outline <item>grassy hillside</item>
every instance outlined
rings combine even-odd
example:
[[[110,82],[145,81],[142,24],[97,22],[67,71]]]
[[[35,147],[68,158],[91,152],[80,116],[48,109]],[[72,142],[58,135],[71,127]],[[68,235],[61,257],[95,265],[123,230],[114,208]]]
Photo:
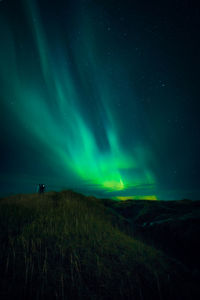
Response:
[[[199,257],[200,249],[199,237],[200,235],[200,201],[192,201],[188,200],[176,201],[138,201],[130,200],[122,202],[103,200],[105,205],[116,215],[116,214],[124,218],[124,222],[128,223],[134,235],[138,236],[147,243],[161,249],[182,262],[195,272],[199,271],[199,278],[200,276],[200,255]]]
[[[52,192],[41,195],[19,195],[0,200],[0,299],[125,299],[197,299],[199,293],[197,284],[186,267],[167,256],[162,252],[136,239],[132,233],[132,219],[112,207],[108,208],[108,202],[92,197],[88,197],[69,191],[65,191],[58,193]]]

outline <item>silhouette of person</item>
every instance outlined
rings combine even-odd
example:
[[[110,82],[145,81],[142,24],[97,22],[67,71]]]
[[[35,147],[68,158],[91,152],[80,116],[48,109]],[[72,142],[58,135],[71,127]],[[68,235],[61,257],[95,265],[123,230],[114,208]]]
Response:
[[[39,191],[38,189],[39,194],[41,194],[45,192],[45,185],[43,184],[39,184]]]

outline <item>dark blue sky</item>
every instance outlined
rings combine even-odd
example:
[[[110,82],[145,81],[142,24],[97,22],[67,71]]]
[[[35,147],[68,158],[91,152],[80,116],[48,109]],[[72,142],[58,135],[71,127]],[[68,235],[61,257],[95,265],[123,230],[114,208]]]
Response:
[[[199,176],[200,161],[199,156],[200,141],[199,134],[199,43],[200,7],[188,1],[159,2],[147,1],[76,0],[64,1],[43,1],[23,0],[17,1],[1,0],[0,5],[0,92],[0,134],[1,138],[0,163],[1,195],[23,192],[35,192],[37,183],[46,183],[49,190],[58,190],[68,188],[102,197],[124,197],[169,200],[187,198],[200,199]]]

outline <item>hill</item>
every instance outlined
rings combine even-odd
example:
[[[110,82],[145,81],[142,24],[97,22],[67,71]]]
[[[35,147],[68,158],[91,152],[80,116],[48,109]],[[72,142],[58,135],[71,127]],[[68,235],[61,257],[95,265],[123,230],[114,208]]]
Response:
[[[7,299],[107,299],[198,299],[199,294],[198,279],[198,274],[193,274],[187,264],[171,255],[145,239],[143,232],[148,228],[163,225],[154,222],[163,220],[158,218],[159,208],[163,203],[155,203],[155,208],[145,201],[114,202],[110,200],[88,197],[69,191],[51,192],[40,195],[36,194],[18,195],[0,200],[0,299]],[[165,211],[167,215],[167,202]],[[149,226],[150,222],[156,223]],[[165,219],[169,217],[165,214]]]
[[[134,234],[147,243],[161,249],[185,264],[194,272],[200,269],[200,245],[198,239],[200,235],[200,201],[181,200],[179,201],[154,201],[132,200],[116,202],[117,201],[111,201],[104,199],[104,203],[116,216],[116,214],[124,218],[124,222],[128,224]]]

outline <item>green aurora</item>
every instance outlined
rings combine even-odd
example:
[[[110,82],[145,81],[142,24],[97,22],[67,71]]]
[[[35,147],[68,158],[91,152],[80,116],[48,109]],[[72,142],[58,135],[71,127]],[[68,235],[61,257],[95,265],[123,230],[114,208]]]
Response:
[[[47,183],[50,189],[55,187],[62,188],[76,188],[86,193],[109,197],[124,197],[158,199],[167,197],[161,189],[159,174],[153,166],[160,164],[149,142],[149,129],[155,124],[146,118],[146,122],[142,122],[142,105],[130,79],[129,58],[123,58],[122,50],[116,50],[117,46],[122,49],[116,36],[116,29],[109,41],[108,34],[112,29],[107,25],[107,33],[103,35],[103,25],[99,22],[94,23],[94,19],[103,14],[103,8],[99,5],[88,5],[86,9],[80,0],[79,6],[70,2],[66,10],[70,12],[66,17],[65,23],[59,22],[56,18],[57,7],[55,13],[50,9],[44,12],[43,6],[36,5],[36,1],[26,0],[20,2],[15,18],[9,12],[8,4],[0,3],[4,8],[0,20],[0,35],[4,35],[4,42],[1,46],[0,79],[3,84],[3,109],[9,116],[10,124],[7,132],[25,144],[16,151],[16,161],[19,156],[24,165],[20,170],[9,165],[9,171],[5,172],[4,177],[21,184]],[[105,55],[104,50],[105,45],[112,50]],[[34,163],[28,162],[32,156]],[[132,67],[134,71],[134,56]]]

